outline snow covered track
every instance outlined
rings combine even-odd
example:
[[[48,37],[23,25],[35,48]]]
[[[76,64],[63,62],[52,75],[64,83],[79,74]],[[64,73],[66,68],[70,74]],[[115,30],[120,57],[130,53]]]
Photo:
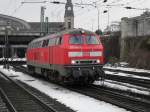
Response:
[[[91,85],[93,86],[81,87],[75,87],[63,86],[63,87],[76,92],[92,97],[98,100],[107,102],[129,110],[136,112],[149,112],[150,110],[150,106],[149,108],[150,102],[150,97],[142,95],[138,95],[138,98],[135,93],[135,95],[134,95],[128,92],[128,95],[127,92],[125,93],[122,91],[111,90],[107,88],[97,87],[99,86]],[[16,67],[19,69],[22,69],[19,71],[24,71],[28,74],[26,70],[25,69],[25,68]]]
[[[134,112],[149,112],[150,110],[150,106],[149,108],[150,102],[150,101],[146,101],[143,99],[139,99],[135,97],[130,96],[129,94],[127,95],[126,95],[123,93],[119,93],[118,91],[110,90],[106,88],[102,88],[102,87],[100,88],[94,85],[95,86],[91,85],[93,86],[83,87],[71,88],[67,88],[69,89],[86,95],[97,99],[100,100],[116,105],[120,107],[122,107],[128,110],[130,110]]]
[[[43,99],[46,99],[48,100],[47,96],[46,98],[44,98],[44,94],[43,96],[41,95],[38,97],[30,91],[32,90],[30,87],[30,90],[22,86],[21,83],[19,83],[7,76],[3,73],[0,73],[0,88],[2,88],[3,93],[11,103],[15,111],[10,110],[10,112],[41,112],[75,112],[70,109],[59,104],[59,105],[55,102],[47,102]],[[38,91],[35,92],[39,95]],[[52,99],[50,100],[52,101]],[[56,108],[57,106],[57,110]],[[42,99],[44,100],[41,100]]]
[[[103,67],[105,68],[102,68],[106,71],[117,72],[126,73],[127,74],[131,74],[144,77],[150,77],[150,73],[148,72],[144,72],[140,71],[142,72],[131,71],[127,70],[129,71],[125,70],[124,70],[116,68],[115,69],[113,68],[108,67],[110,68]]]
[[[21,65],[26,64],[26,61],[21,61],[23,60],[19,61],[20,60],[16,61],[9,61],[7,62],[11,65]],[[5,62],[0,60],[0,65],[3,65],[4,63]]]
[[[142,79],[133,77],[122,76],[110,74],[106,73],[105,78],[106,79],[120,82],[127,83],[135,85],[140,86],[147,88],[150,88],[150,80],[146,79]]]

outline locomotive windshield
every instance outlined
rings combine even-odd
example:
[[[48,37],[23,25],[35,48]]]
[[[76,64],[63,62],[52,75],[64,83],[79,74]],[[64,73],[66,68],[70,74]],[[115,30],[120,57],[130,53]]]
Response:
[[[71,36],[69,40],[69,43],[72,44],[83,44],[83,37],[81,36]]]
[[[97,37],[93,35],[88,35],[84,36],[80,35],[81,36],[77,35],[79,36],[71,36],[69,39],[69,44],[83,44],[83,43],[95,45],[97,44],[101,44],[100,43]],[[85,39],[83,39],[84,37]],[[85,40],[85,42],[83,41]]]
[[[90,35],[86,36],[86,43],[89,44],[99,44],[99,42],[96,36],[93,36]]]

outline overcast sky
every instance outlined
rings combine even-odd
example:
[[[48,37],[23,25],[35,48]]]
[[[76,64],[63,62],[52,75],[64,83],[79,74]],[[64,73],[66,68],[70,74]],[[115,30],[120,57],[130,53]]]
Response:
[[[65,5],[63,4],[58,5],[49,3],[31,4],[21,4],[21,2],[26,1],[46,1],[44,0],[0,0],[0,14],[3,14],[13,16],[18,18],[23,19],[27,21],[40,21],[40,7],[45,5],[46,9],[45,15],[48,17],[49,17],[49,21],[54,22],[63,22],[64,20],[64,11]],[[92,4],[93,2],[98,1],[97,4],[98,7],[100,12],[100,28],[103,29],[108,25],[108,13],[103,13],[103,11],[108,9],[108,7],[104,6],[105,5],[116,5],[118,6],[113,6],[109,8],[109,24],[110,23],[113,21],[121,21],[121,18],[124,17],[132,17],[137,16],[143,13],[143,10],[128,10],[122,7],[130,6],[136,8],[140,8],[144,9],[146,8],[150,8],[150,0],[108,0],[108,2],[107,3],[103,3],[103,0],[72,0],[73,3],[79,3],[83,2],[84,3],[88,3]],[[91,6],[84,6],[84,8],[83,8],[75,6],[74,7],[75,23],[75,27],[78,28],[83,28],[95,31],[96,30],[98,25],[97,24],[98,19],[97,18],[97,9]],[[66,2],[66,0],[56,0],[62,2]],[[120,4],[124,4],[124,6],[120,6]],[[48,1],[54,1],[52,0],[45,0]]]

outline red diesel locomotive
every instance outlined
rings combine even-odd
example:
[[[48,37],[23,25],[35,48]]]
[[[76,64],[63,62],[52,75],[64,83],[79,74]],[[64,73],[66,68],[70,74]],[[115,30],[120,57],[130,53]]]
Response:
[[[102,67],[104,62],[103,61],[103,47],[100,41],[99,36],[94,33],[93,32],[82,29],[73,29],[54,34],[48,35],[44,37],[33,40],[28,46],[26,54],[28,70],[33,73],[36,73],[41,74],[48,78],[48,79],[53,80],[59,82],[75,84],[75,83],[88,84],[93,82],[98,79],[103,73]]]

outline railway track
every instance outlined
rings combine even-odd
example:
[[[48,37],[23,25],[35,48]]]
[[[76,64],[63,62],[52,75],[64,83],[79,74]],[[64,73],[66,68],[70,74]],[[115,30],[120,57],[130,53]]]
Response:
[[[9,61],[7,62],[11,65],[21,65],[26,64],[26,61],[22,61],[21,60],[19,61],[20,60],[16,61],[11,60],[13,61]],[[0,65],[3,65],[4,64],[4,60],[0,60]]]
[[[14,109],[11,106],[9,102],[7,102],[8,100],[7,100],[7,97],[3,94],[3,90],[0,88],[0,112],[10,112],[10,109],[13,112]],[[10,108],[8,109],[8,107]],[[10,107],[9,107],[10,106]]]
[[[92,97],[98,100],[107,102],[118,106],[134,112],[150,112],[150,106],[149,108],[150,102],[150,96],[143,95],[129,92],[125,91],[118,90],[107,88],[102,87],[94,85],[89,85],[91,86],[84,87],[80,87],[76,86],[78,87],[63,86],[63,87],[76,92]],[[26,68],[21,68],[21,71],[25,71],[26,73],[28,72],[24,69]],[[18,67],[17,69],[19,69]]]
[[[146,102],[150,102],[150,96],[149,95],[139,94],[141,93],[136,93],[128,91],[117,89],[111,88],[104,86],[96,85],[92,85],[93,88],[102,89],[103,89],[114,92],[118,94],[118,93],[124,96],[130,97],[135,99],[139,99],[137,100],[141,99]]]
[[[116,105],[120,107],[124,108],[128,110],[130,110],[134,112],[148,112],[150,111],[150,107],[149,106],[150,104],[150,100],[147,100],[140,97],[136,97],[131,95],[132,94],[127,94],[127,92],[125,93],[121,93],[115,90],[109,90],[111,89],[100,87],[102,88],[93,85],[91,86],[85,87],[69,88],[67,89],[70,89],[79,93],[81,93],[94,98],[96,99],[110,103],[114,105]],[[147,95],[148,99],[150,99],[148,96]]]
[[[116,75],[110,74],[106,74],[105,77],[105,79],[116,81],[120,82],[127,83],[135,85],[140,86],[147,88],[150,88],[150,80],[146,79],[142,79],[130,77]]]
[[[36,91],[32,88],[30,87],[29,86],[27,90],[27,84],[26,87],[17,82],[13,80],[9,77],[2,73],[0,73],[0,87],[3,92],[1,92],[5,97],[5,102],[7,106],[8,110],[10,110],[10,112],[44,112],[74,112],[74,111],[67,107],[59,103],[53,99],[51,99],[47,96],[43,94],[38,91],[34,92]]]
[[[104,70],[114,72],[119,72],[124,73],[131,74],[144,77],[150,77],[150,73],[145,72],[141,72],[131,71],[127,71],[118,69],[104,68],[102,69]]]
[[[119,82],[118,81],[106,80],[104,81],[106,82],[100,83],[102,82],[95,83],[95,85],[100,85],[110,87],[108,86],[110,85],[107,86],[107,82],[108,84],[119,85],[119,87],[116,88],[120,88],[120,86],[125,87],[129,88],[128,91],[133,91],[132,90],[133,89],[134,89],[133,92],[134,90],[138,90],[142,92],[146,92],[146,93],[150,92],[150,89],[141,87],[142,86],[136,86],[131,84]],[[131,88],[131,90],[129,89]],[[99,83],[100,84],[98,84],[98,83]]]
[[[139,78],[127,76],[123,76],[112,74],[106,73],[105,78],[106,79],[120,82],[127,83],[139,86],[147,88],[150,88],[150,80],[149,79]],[[139,73],[141,77],[142,75],[142,74],[137,72],[125,71],[120,70],[116,69],[118,70],[108,69],[104,69],[107,71],[111,71],[117,73],[121,72],[134,74],[136,77],[136,75],[139,76]],[[150,77],[150,74],[148,73],[144,73],[147,74],[147,77]],[[145,74],[144,77],[146,77]]]

